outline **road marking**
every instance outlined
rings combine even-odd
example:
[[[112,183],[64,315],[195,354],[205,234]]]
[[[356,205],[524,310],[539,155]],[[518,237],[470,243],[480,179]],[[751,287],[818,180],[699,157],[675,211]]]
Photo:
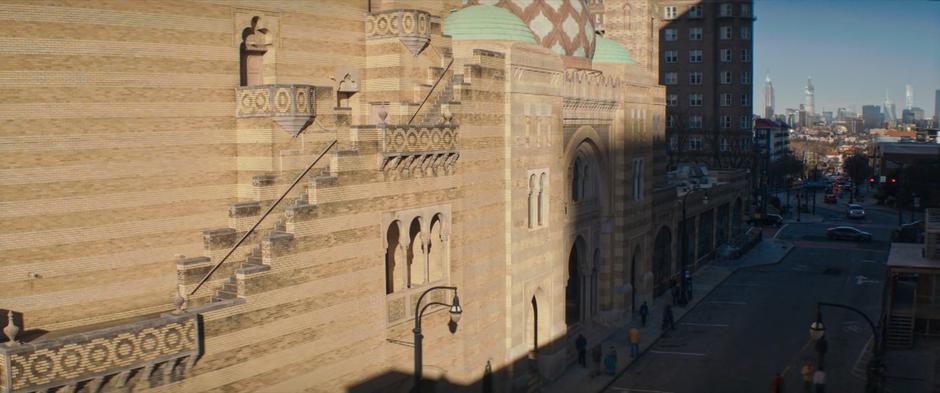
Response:
[[[878,280],[872,280],[862,275],[858,275],[854,278],[856,278],[856,283],[857,285],[861,285],[870,283],[875,284],[880,283],[880,281]]]
[[[722,304],[741,305],[746,305],[749,303],[737,301],[708,301],[704,303],[711,304]]]
[[[772,238],[774,240],[778,239],[777,238],[789,224],[785,224],[778,228],[777,230]]]
[[[685,322],[679,323],[683,325],[697,326],[718,327],[727,327],[730,325],[726,324],[721,324],[705,323]]]
[[[653,390],[633,388],[624,388],[612,386],[610,389],[623,392],[630,393],[634,392],[639,393],[674,393],[672,392],[663,391],[657,390]]]
[[[707,355],[700,353],[677,352],[666,351],[662,351],[650,350],[649,353],[662,354],[681,355],[688,356],[692,356],[703,357]]]
[[[759,287],[763,286],[762,284],[744,283],[726,283],[721,285],[726,286],[735,286],[754,287]]]

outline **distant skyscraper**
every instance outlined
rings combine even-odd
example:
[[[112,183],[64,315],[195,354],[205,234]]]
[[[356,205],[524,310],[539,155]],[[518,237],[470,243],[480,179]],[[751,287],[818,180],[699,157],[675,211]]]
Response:
[[[934,120],[934,127],[940,127],[940,90],[936,90],[935,93],[935,99]]]
[[[882,126],[881,108],[876,105],[864,105],[862,109],[864,124],[864,128],[867,129],[878,128]]]
[[[905,105],[905,109],[910,110],[913,108],[913,92],[912,87],[909,83],[906,87],[905,98],[906,98]]]
[[[883,104],[883,109],[882,111],[884,115],[884,121],[890,124],[888,126],[894,126],[897,121],[897,116],[895,104],[893,102],[889,97],[888,91],[886,90],[885,100]]]
[[[765,79],[764,94],[764,112],[763,117],[769,119],[773,119],[775,102],[773,87],[772,82],[768,74]]]
[[[815,90],[814,85],[813,87],[811,76],[807,81],[806,89],[805,90],[806,98],[805,109],[809,116],[814,116],[815,114],[814,96]]]

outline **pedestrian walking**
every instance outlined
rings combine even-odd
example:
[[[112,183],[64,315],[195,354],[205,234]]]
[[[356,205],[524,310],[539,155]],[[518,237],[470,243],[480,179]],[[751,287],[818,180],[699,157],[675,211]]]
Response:
[[[646,301],[644,301],[641,306],[639,311],[641,318],[641,323],[643,327],[645,327],[649,313],[649,309]]]
[[[593,346],[591,353],[592,363],[591,376],[592,378],[601,374],[602,349],[600,344]]]
[[[612,345],[611,345],[606,356],[604,360],[605,370],[607,375],[612,376],[615,374],[617,365],[617,357],[616,348]]]
[[[586,362],[586,353],[587,341],[583,334],[579,334],[576,340],[575,344],[578,355],[578,364],[582,365],[583,367],[587,367]]]
[[[770,387],[770,393],[784,393],[784,381],[780,373],[776,373],[771,382]]]
[[[826,374],[821,364],[814,373],[813,376],[813,382],[815,389],[815,393],[825,393]]]
[[[813,375],[815,370],[810,360],[807,360],[801,369],[801,373],[803,378],[804,390],[805,393],[812,393],[813,385]]]
[[[674,329],[674,318],[671,306],[667,305],[664,307],[663,318],[662,328],[663,332]]]
[[[632,327],[628,332],[628,340],[630,347],[630,351],[631,357],[636,357],[639,351],[640,331],[636,327]]]
[[[672,298],[672,305],[674,306],[678,304],[680,295],[680,290],[675,279],[674,278],[670,280],[670,284],[671,284],[670,290]]]

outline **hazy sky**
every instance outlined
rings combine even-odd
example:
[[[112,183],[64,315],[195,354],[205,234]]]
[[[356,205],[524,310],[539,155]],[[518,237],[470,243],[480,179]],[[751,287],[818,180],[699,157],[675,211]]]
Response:
[[[861,111],[861,105],[872,104],[882,105],[886,89],[896,105],[899,118],[905,102],[905,84],[912,84],[914,92],[914,106],[924,109],[928,117],[934,115],[934,91],[940,88],[940,1],[914,0],[755,0],[754,49],[755,53],[754,76],[754,111],[760,113],[765,75],[769,72],[774,85],[777,113],[783,113],[785,108],[797,108],[804,100],[804,89],[807,77],[812,75],[815,91],[816,112],[844,107]]]

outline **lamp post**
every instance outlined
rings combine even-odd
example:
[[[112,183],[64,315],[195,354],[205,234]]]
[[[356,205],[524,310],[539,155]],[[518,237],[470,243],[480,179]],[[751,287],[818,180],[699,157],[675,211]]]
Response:
[[[424,291],[420,296],[415,306],[415,316],[413,332],[414,334],[414,392],[417,393],[421,392],[422,368],[422,344],[423,336],[421,332],[421,318],[428,307],[435,305],[449,307],[450,320],[454,325],[459,321],[462,314],[456,287],[444,286],[435,286]],[[431,302],[421,307],[423,298],[430,292],[438,289],[453,290],[454,293],[451,304],[447,304],[439,302]]]
[[[865,393],[878,393],[883,391],[883,375],[881,339],[877,328],[871,319],[863,312],[853,307],[845,305],[825,302],[817,302],[817,314],[816,321],[810,325],[810,335],[812,339],[817,340],[817,350],[820,355],[820,364],[822,364],[822,360],[826,350],[827,346],[825,342],[825,326],[822,321],[821,308],[824,306],[846,309],[854,312],[861,316],[868,324],[872,331],[874,341],[873,356],[868,365],[866,375],[866,382]]]
[[[688,267],[688,250],[687,227],[687,215],[686,204],[687,198],[695,192],[698,188],[693,188],[684,195],[682,199],[682,216],[681,227],[682,235],[681,233],[682,245],[682,269],[680,281],[680,288],[681,290],[680,299],[686,299],[687,297],[686,289],[687,285],[686,271]],[[708,204],[708,196],[706,192],[702,199],[704,204]],[[685,303],[684,301],[679,303]]]

